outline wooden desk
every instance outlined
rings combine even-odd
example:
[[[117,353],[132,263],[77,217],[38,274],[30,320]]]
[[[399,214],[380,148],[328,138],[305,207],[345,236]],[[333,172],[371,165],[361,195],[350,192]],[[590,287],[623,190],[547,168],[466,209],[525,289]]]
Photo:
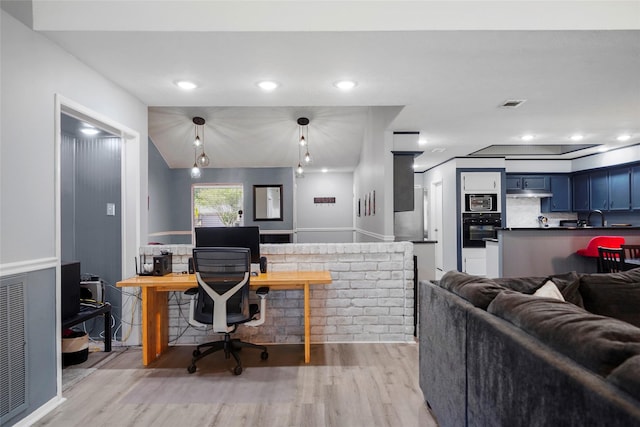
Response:
[[[142,349],[143,365],[148,365],[160,356],[168,347],[168,299],[167,292],[174,291],[184,291],[198,285],[194,274],[169,274],[164,276],[138,276],[117,282],[116,287],[140,287],[142,296]],[[292,271],[290,272],[270,272],[249,278],[252,290],[262,286],[267,286],[272,290],[281,290],[304,289],[304,342],[305,364],[310,362],[310,310],[309,303],[310,285],[328,284],[332,282],[330,271]]]

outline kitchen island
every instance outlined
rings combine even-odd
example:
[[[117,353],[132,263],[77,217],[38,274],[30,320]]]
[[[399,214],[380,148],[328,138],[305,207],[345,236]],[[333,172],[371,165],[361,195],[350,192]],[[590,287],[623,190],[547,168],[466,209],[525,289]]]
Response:
[[[572,271],[584,273],[592,273],[597,271],[597,259],[578,255],[577,250],[586,247],[591,238],[598,236],[621,236],[625,238],[625,242],[631,244],[640,244],[640,227],[636,226],[629,227],[548,227],[526,228],[501,228],[497,230],[497,239],[487,239],[487,273],[494,277],[511,277],[544,276]]]

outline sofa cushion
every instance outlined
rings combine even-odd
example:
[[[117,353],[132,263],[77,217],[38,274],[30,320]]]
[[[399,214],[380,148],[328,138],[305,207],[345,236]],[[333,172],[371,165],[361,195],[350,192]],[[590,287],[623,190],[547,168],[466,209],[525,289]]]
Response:
[[[587,274],[582,276],[580,280],[580,291],[582,295],[585,308],[590,312],[619,319],[640,327],[640,267],[626,272],[602,274]]]
[[[635,356],[628,359],[622,364],[612,371],[607,378],[608,381],[629,393],[631,395],[640,401],[640,356]]]
[[[489,304],[497,294],[508,289],[497,284],[491,279],[456,271],[449,271],[443,275],[439,283],[440,286],[458,295],[468,301],[475,306],[482,309],[486,309]]]
[[[487,311],[506,320],[530,334],[557,351],[571,358],[593,372],[605,376],[630,357],[640,354],[640,328],[618,320],[590,313],[583,309],[567,302],[545,298],[540,298],[514,292],[502,292],[493,299]]]

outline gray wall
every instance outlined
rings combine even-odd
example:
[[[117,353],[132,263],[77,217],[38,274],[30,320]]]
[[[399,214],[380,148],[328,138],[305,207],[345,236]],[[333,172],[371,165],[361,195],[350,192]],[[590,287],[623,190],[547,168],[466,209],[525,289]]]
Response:
[[[192,231],[191,208],[191,200],[192,185],[210,183],[239,183],[244,185],[244,213],[243,217],[245,226],[256,225],[262,230],[293,230],[293,197],[294,185],[292,168],[203,168],[199,179],[193,180],[190,175],[190,169],[170,169],[153,144],[149,142],[149,230],[149,234],[171,231]],[[253,185],[283,184],[283,221],[253,221]],[[142,243],[152,242],[182,244],[192,244],[191,235],[170,235],[164,236],[152,235]]]
[[[58,396],[57,381],[56,325],[56,287],[55,266],[60,260],[56,238],[56,153],[55,100],[57,95],[101,114],[139,133],[143,141],[147,139],[147,108],[140,101],[117,86],[46,38],[25,26],[2,10],[0,14],[1,47],[0,75],[2,91],[0,111],[0,227],[2,234],[0,241],[0,268],[2,279],[18,274],[26,274],[26,303],[29,308],[26,321],[29,329],[28,370],[27,390],[30,397],[27,409],[6,424],[8,425],[24,418]],[[147,145],[138,148],[133,158],[138,160],[137,168],[141,177],[140,182],[129,182],[128,186],[140,188],[141,198],[146,199]],[[146,233],[146,215],[141,215],[139,228]],[[130,212],[134,212],[141,201],[136,200],[130,204]],[[129,235],[134,237],[138,230],[129,228]]]
[[[79,139],[69,135],[63,135],[61,150],[61,211],[62,261],[80,260],[82,274],[92,274],[100,277],[105,283],[105,300],[112,304],[112,314],[115,319],[114,331],[119,331],[121,315],[121,290],[115,287],[115,283],[122,279],[121,198],[121,138]],[[86,324],[87,330],[90,335],[97,338],[103,330],[101,319]],[[116,216],[106,216],[106,203],[114,203]],[[95,323],[96,329],[92,330]]]

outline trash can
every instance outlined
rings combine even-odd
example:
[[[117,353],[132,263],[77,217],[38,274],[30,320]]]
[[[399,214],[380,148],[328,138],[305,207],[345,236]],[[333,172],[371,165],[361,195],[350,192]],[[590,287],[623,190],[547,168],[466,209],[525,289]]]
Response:
[[[83,363],[88,359],[88,335],[83,331],[72,329],[65,329],[62,334],[62,367]]]

